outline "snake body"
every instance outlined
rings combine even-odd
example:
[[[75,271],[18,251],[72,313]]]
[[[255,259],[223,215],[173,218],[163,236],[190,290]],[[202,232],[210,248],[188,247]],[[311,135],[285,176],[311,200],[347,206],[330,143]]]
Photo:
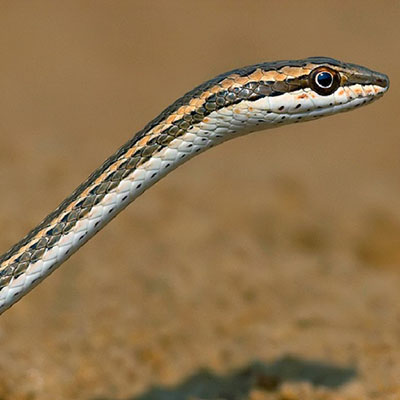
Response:
[[[146,126],[109,158],[64,201],[37,226],[0,258],[0,314],[10,307],[60,265],[132,201],[165,175],[195,155],[226,140],[254,131],[291,123],[305,121],[349,110],[368,103],[380,97],[389,87],[388,76],[360,66],[321,57],[300,60],[282,61],[257,64],[225,73],[200,85],[176,101]]]

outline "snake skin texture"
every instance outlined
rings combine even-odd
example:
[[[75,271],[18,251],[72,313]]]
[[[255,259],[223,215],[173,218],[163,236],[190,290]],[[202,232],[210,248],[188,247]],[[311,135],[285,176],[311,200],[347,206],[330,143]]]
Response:
[[[313,119],[349,110],[371,102],[382,96],[390,86],[387,76],[356,65],[321,57],[259,64],[228,72],[202,84],[175,102],[152,121],[114,154],[81,185],[63,203],[24,238],[0,257],[0,313],[2,313],[52,272],[131,202],[156,182],[178,166],[200,152],[225,141],[250,132]],[[320,85],[319,81],[331,85]]]

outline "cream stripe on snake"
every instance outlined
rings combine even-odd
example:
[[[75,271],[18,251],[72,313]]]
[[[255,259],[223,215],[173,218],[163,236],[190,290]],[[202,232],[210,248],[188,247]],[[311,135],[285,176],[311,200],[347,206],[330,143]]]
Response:
[[[389,83],[387,76],[353,64],[346,64],[329,58],[309,58],[309,59],[260,64],[229,72],[209,81],[190,92],[167,109],[109,159],[63,203],[36,228],[0,258],[0,313],[8,308],[47,276],[133,200],[165,175],[195,155],[222,142],[246,133],[290,123],[304,121],[349,110],[377,99],[388,89]]]

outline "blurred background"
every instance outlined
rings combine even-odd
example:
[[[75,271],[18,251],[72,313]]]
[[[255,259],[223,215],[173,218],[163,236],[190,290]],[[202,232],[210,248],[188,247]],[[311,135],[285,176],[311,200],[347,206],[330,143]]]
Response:
[[[0,1],[0,246],[4,252],[62,201],[97,166],[170,103],[197,84],[230,69],[259,62],[324,55],[359,64],[389,74],[392,87],[382,100],[352,113],[251,135],[225,144],[192,160],[148,191],[50,277],[0,318],[0,399],[86,399],[90,400],[237,399],[278,400],[315,399],[399,399],[400,393],[400,229],[399,40],[400,2],[392,1],[319,2],[315,1],[99,1]]]

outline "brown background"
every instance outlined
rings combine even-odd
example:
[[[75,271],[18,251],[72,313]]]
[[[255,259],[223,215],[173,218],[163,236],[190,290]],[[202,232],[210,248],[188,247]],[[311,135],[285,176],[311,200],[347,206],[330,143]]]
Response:
[[[192,87],[228,69],[263,61],[323,55],[361,64],[389,74],[392,85],[384,99],[368,107],[320,121],[263,132],[228,143],[193,160],[154,187],[34,291],[0,318],[0,399],[128,399],[132,400],[204,398],[209,399],[400,399],[400,105],[399,1],[217,1],[8,1],[0,1],[0,245],[4,251],[43,218],[99,164],[161,110]]]

